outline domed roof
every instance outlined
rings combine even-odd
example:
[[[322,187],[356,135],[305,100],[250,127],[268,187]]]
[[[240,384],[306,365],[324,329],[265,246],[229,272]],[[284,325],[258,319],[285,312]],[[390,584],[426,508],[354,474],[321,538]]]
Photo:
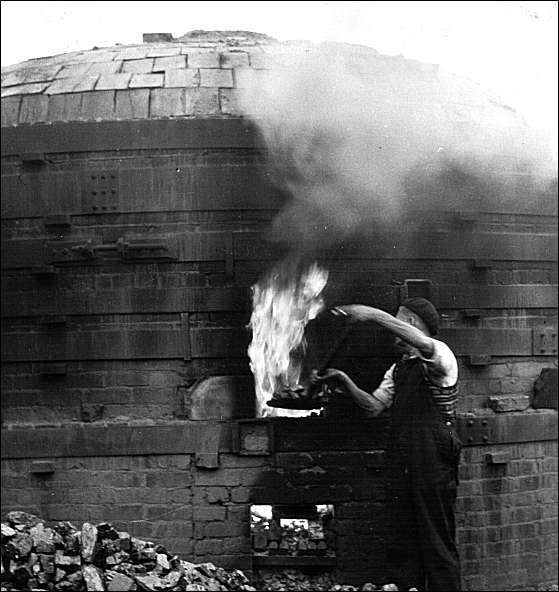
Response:
[[[318,47],[305,42],[280,43],[265,35],[243,31],[194,31],[175,39],[169,34],[144,34],[144,43],[93,49],[34,59],[1,69],[2,127],[43,122],[92,121],[201,117],[243,117],[239,94],[254,76],[276,66],[289,68],[299,56]],[[417,86],[431,85],[442,88],[446,74],[436,66],[398,57],[384,56],[371,48],[346,44],[330,44],[336,51],[347,56],[353,67],[379,80],[394,78],[419,80]],[[442,101],[455,103],[457,109],[486,106],[493,100],[475,84],[458,82],[460,99],[456,102],[457,77],[453,77],[453,97],[436,90]]]

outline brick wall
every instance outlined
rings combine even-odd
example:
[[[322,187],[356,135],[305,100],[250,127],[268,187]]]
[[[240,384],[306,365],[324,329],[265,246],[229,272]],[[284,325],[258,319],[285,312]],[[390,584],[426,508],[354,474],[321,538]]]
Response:
[[[125,530],[138,537],[162,543],[172,552],[199,562],[212,561],[223,567],[250,568],[249,507],[250,483],[267,462],[222,455],[220,471],[205,471],[194,467],[191,455],[160,455],[156,456],[128,456],[57,458],[55,462],[55,473],[46,475],[33,475],[30,460],[9,460],[2,462],[3,485],[2,494],[2,512],[6,513],[14,509],[29,511],[49,520],[69,520],[79,526],[83,521],[98,522],[109,521],[119,529]]]
[[[51,520],[110,522],[134,535],[162,543],[171,551],[199,561],[211,561],[223,566],[250,569],[250,504],[300,503],[334,504],[337,572],[338,580],[356,584],[384,581],[385,494],[384,457],[378,438],[371,449],[340,452],[333,443],[330,450],[313,450],[312,442],[324,436],[307,422],[305,452],[289,452],[289,437],[275,454],[251,456],[222,451],[217,469],[205,469],[197,466],[194,454],[63,457],[53,458],[54,473],[34,474],[33,459],[3,459],[2,512],[14,509],[30,511]],[[466,446],[463,453],[457,508],[458,541],[463,568],[464,590],[508,590],[543,589],[557,580],[557,441],[546,441]],[[351,421],[340,433],[355,437]],[[358,449],[365,440],[366,433],[355,440]]]
[[[457,504],[458,539],[462,561],[464,587],[468,590],[525,590],[529,588],[544,589],[548,585],[557,583],[557,441],[549,441],[509,445],[465,448],[460,473],[459,498]],[[495,455],[495,460],[506,460],[493,465],[487,455]]]

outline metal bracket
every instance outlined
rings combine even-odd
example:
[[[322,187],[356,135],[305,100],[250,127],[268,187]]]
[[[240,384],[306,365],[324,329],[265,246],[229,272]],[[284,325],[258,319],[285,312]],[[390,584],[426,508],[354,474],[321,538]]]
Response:
[[[557,327],[537,327],[532,329],[532,355],[557,355]]]
[[[45,263],[50,265],[68,263],[78,261],[91,261],[94,257],[94,248],[92,238],[85,242],[65,241],[47,242],[45,246],[46,248]]]
[[[91,208],[94,213],[101,213],[118,210],[117,199],[118,201],[118,188],[119,184],[118,171],[114,170],[106,171],[97,171],[93,170],[86,173],[84,188],[88,200],[92,203]]]
[[[154,242],[150,241],[128,241],[120,238],[114,243],[94,244],[92,238],[80,243],[72,242],[50,242],[46,243],[47,257],[47,263],[56,264],[80,261],[92,261],[101,254],[115,254],[125,260],[172,260],[177,258],[169,252],[169,247],[165,241]]]
[[[31,461],[30,473],[37,475],[49,475],[55,472],[55,467],[54,462],[50,461],[42,460],[37,461]]]
[[[121,258],[126,260],[133,259],[176,259],[169,252],[169,246],[163,241],[156,242],[140,241],[126,241],[120,237],[114,246]],[[102,250],[100,248],[96,250]]]
[[[46,164],[50,162],[46,157],[44,153],[22,153],[20,157],[22,164],[26,164],[41,165]]]
[[[494,452],[486,454],[485,457],[486,463],[494,465],[504,464],[508,463],[511,459],[511,455],[510,451],[504,451],[502,452]]]
[[[470,445],[489,444],[497,442],[497,438],[491,434],[492,431],[489,419],[477,417],[473,418],[465,418],[463,417],[458,419],[458,431],[462,440],[465,445]]]
[[[52,214],[47,216],[43,219],[43,223],[46,228],[53,228],[71,227],[71,219],[70,215],[62,214]]]

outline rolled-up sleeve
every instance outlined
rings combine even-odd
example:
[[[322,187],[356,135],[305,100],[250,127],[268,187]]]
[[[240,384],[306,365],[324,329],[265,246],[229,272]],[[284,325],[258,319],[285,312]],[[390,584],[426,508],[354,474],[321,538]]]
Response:
[[[382,411],[390,407],[393,403],[395,390],[393,374],[395,366],[394,363],[386,372],[380,384],[371,395],[371,407],[375,409],[378,412]]]

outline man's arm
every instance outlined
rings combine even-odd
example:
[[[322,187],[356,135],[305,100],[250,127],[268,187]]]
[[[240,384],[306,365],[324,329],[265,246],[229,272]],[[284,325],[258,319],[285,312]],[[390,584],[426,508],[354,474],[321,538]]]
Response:
[[[369,393],[358,387],[352,379],[343,371],[333,368],[327,368],[323,374],[316,376],[311,380],[314,382],[321,382],[331,380],[339,382],[353,399],[357,405],[370,414],[376,417],[392,404],[394,392],[394,385],[392,375],[393,365],[386,373],[381,384],[373,393]]]
[[[387,329],[399,337],[404,341],[418,349],[424,358],[430,358],[434,350],[433,340],[418,329],[409,324],[398,319],[392,315],[379,309],[362,305],[343,305],[335,308],[343,311],[356,320],[365,321],[373,321]]]

